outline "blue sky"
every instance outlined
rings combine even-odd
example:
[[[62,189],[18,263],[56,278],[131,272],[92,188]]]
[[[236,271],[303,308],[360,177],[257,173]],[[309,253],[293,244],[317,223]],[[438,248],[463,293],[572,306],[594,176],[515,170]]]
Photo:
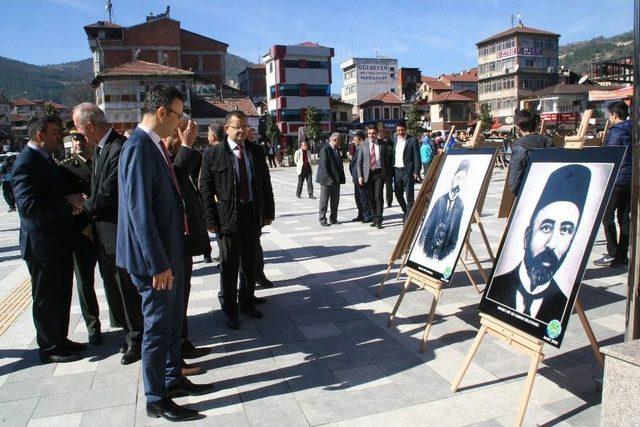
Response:
[[[608,36],[631,30],[633,26],[633,0],[574,1],[554,0],[517,1],[491,0],[352,1],[323,0],[319,1],[289,0],[265,1],[189,0],[175,1],[113,0],[115,22],[127,26],[143,22],[149,12],[160,13],[170,4],[172,18],[181,21],[182,27],[229,44],[229,51],[254,62],[272,45],[312,41],[335,48],[333,92],[338,92],[341,85],[339,62],[352,56],[374,56],[376,47],[380,55],[396,57],[400,66],[419,67],[426,76],[462,70],[477,65],[475,42],[510,27],[510,16],[520,14],[525,25],[561,33],[561,44],[588,39],[601,35]],[[2,33],[0,55],[38,65],[72,61],[90,57],[90,52],[82,26],[105,18],[104,0],[2,0],[0,18]]]

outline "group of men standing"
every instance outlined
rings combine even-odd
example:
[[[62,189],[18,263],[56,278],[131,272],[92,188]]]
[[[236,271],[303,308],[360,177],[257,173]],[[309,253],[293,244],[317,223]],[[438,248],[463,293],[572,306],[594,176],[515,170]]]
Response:
[[[391,187],[403,212],[403,222],[409,213],[414,203],[414,185],[420,179],[421,160],[419,143],[414,137],[407,134],[407,126],[403,119],[396,124],[396,132],[392,141],[385,139],[383,131],[372,125],[366,127],[366,133],[360,129],[354,133],[349,152],[349,169],[354,187],[354,193],[358,214],[351,221],[369,223],[373,227],[382,228],[385,199],[385,187],[387,191],[386,198],[387,208],[392,204]],[[340,223],[337,217],[340,193],[340,185],[345,183],[344,169],[339,149],[342,143],[342,136],[338,133],[332,133],[327,144],[321,147],[316,182],[322,187],[319,203],[319,220],[322,227]],[[325,217],[330,206],[329,220]],[[303,184],[299,180],[299,189]]]
[[[184,114],[184,98],[175,87],[156,86],[147,93],[142,112],[142,121],[127,140],[107,125],[104,113],[94,104],[82,103],[73,110],[73,156],[57,165],[53,157],[61,141],[60,125],[55,117],[46,116],[32,120],[28,125],[29,143],[17,158],[13,172],[13,186],[21,221],[20,248],[31,275],[33,294],[33,315],[42,363],[63,363],[80,359],[87,345],[69,340],[68,335],[74,266],[76,273],[80,303],[92,346],[103,342],[97,301],[93,287],[93,272],[97,262],[104,283],[111,325],[125,329],[126,336],[121,363],[129,364],[141,359],[148,415],[176,421],[200,418],[199,412],[174,404],[172,397],[203,394],[212,390],[214,384],[194,384],[185,377],[203,370],[184,363],[184,358],[200,357],[210,352],[209,348],[197,348],[189,341],[186,320],[193,256],[211,254],[208,231],[218,235],[221,259],[220,267],[223,310],[231,327],[239,328],[238,312],[256,318],[263,317],[254,305],[265,301],[255,296],[256,265],[263,262],[259,239],[262,227],[274,220],[274,201],[266,159],[259,147],[247,140],[248,128],[244,114],[239,111],[229,112],[224,129],[228,138],[205,150],[203,157],[192,147],[197,135],[197,125]],[[237,288],[239,269],[243,277],[239,298]]]

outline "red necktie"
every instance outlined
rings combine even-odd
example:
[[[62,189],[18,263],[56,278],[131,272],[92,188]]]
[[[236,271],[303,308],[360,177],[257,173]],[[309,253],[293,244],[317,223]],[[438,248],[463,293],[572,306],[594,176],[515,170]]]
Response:
[[[246,166],[244,159],[243,151],[242,146],[238,145],[236,146],[239,151],[239,168],[238,172],[240,184],[240,197],[243,202],[247,202],[249,199],[249,190],[247,173]]]
[[[376,164],[375,147],[375,143],[372,141],[370,141],[370,170],[372,170],[376,169]]]
[[[172,162],[167,149],[163,141],[160,139],[160,145],[162,149],[165,158],[167,162],[167,165],[171,180],[173,185],[181,199],[183,206],[183,221],[185,232],[185,234],[189,234],[189,230],[187,218],[186,211],[184,204],[184,200],[177,182],[177,178],[173,169]]]

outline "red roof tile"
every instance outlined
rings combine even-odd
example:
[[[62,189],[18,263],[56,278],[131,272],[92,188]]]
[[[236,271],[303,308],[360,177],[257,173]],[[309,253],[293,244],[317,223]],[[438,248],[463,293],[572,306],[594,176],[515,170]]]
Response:
[[[389,91],[382,93],[375,96],[360,104],[360,106],[365,106],[371,104],[376,104],[380,103],[387,104],[402,104],[403,102],[397,95]]]
[[[18,98],[20,99],[17,99],[12,102],[14,106],[32,106],[36,105],[36,103],[27,99],[23,98]]]
[[[93,28],[91,27],[100,28],[124,28],[120,25],[112,22],[106,21],[98,21],[95,23],[93,23],[85,26],[85,28]]]
[[[522,26],[516,26],[478,42],[475,44],[478,45],[483,44],[490,41],[495,40],[511,35],[518,33],[527,34],[534,34],[556,36],[560,36],[559,34],[543,30]]]
[[[260,115],[254,105],[248,97],[239,97],[237,98],[228,98],[221,100],[210,98],[205,98],[206,102],[216,107],[228,112],[236,110],[242,111],[245,115],[256,117]]]
[[[120,65],[106,70],[97,77],[108,76],[136,76],[159,75],[173,75],[194,76],[193,72],[174,67],[167,66],[139,60]]]
[[[431,99],[428,103],[433,104],[447,102],[459,101],[468,102],[473,102],[477,100],[477,97],[468,96],[468,92],[474,93],[470,91],[465,91],[465,95],[460,92],[448,92],[440,94]]]
[[[457,82],[478,82],[478,67],[469,70],[465,72],[460,73],[446,74],[442,76],[442,80],[452,82],[456,81]]]
[[[422,76],[421,81],[422,79],[422,82],[427,84],[432,90],[450,90],[450,86],[436,78],[427,76]]]

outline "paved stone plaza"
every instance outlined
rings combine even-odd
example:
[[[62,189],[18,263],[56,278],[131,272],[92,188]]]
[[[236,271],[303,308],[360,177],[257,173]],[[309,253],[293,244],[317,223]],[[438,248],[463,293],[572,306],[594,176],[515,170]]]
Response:
[[[395,327],[387,327],[387,319],[399,292],[401,282],[391,279],[380,300],[374,296],[402,226],[400,208],[385,209],[385,227],[381,231],[349,220],[356,215],[352,184],[343,186],[339,218],[346,223],[325,228],[318,225],[317,200],[295,199],[295,168],[271,170],[277,209],[275,224],[265,228],[262,243],[265,251],[266,275],[277,284],[273,289],[257,291],[269,301],[261,307],[266,318],[256,321],[243,317],[241,331],[227,330],[218,301],[219,269],[196,258],[189,312],[191,338],[196,345],[213,347],[212,353],[196,362],[209,371],[191,379],[195,382],[215,381],[217,390],[210,395],[175,400],[207,414],[194,424],[225,426],[271,426],[340,425],[351,426],[512,425],[530,360],[490,337],[485,338],[457,394],[448,388],[480,326],[477,308],[479,298],[459,264],[451,285],[444,291],[425,353],[419,353],[418,348],[432,294],[415,288],[405,296]],[[124,339],[122,330],[105,330],[109,325],[102,284],[96,271],[105,345],[89,348],[84,360],[68,364],[39,365],[31,314],[28,308],[0,338],[0,424],[16,426],[99,426],[156,425],[164,420],[147,418],[139,363],[122,367],[117,349]],[[545,347],[546,357],[537,376],[524,425],[600,425],[601,372],[577,316],[572,317],[561,349]],[[598,340],[603,344],[621,342],[624,328],[626,271],[597,268],[589,263],[580,297]],[[8,213],[2,201],[0,219],[0,300],[26,279],[27,272],[18,252],[18,214]],[[506,173],[495,170],[482,218],[495,251],[506,222],[496,217]],[[74,296],[70,338],[86,343],[87,333]],[[600,233],[590,260],[598,258],[604,250],[604,236]],[[478,232],[472,234],[482,260],[488,259]]]

